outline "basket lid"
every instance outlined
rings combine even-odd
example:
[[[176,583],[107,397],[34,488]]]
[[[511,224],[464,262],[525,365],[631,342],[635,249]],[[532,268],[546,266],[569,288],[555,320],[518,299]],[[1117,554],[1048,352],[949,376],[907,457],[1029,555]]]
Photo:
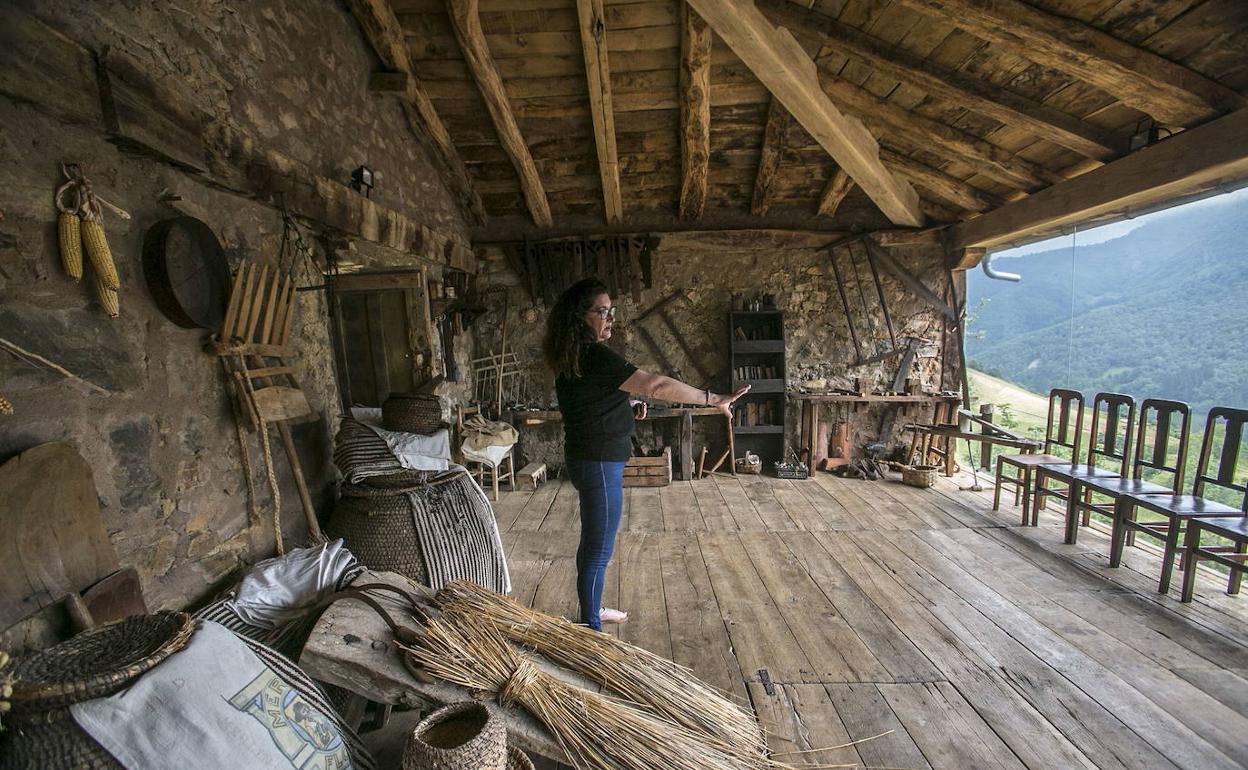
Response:
[[[86,631],[48,649],[15,659],[6,673],[12,678],[13,694],[9,700],[15,712],[34,712],[50,710],[114,693],[185,646],[194,632],[194,622],[188,613],[163,611],[152,615],[134,616]]]

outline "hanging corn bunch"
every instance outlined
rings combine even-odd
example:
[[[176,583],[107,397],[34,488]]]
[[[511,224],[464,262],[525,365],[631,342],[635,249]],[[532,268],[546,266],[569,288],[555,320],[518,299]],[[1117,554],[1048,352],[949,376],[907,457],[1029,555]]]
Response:
[[[14,414],[14,408],[12,404],[8,399],[1,395],[0,396],[0,415],[10,415]]]
[[[82,246],[80,232],[80,220],[78,212],[82,205],[81,191],[74,181],[70,180],[58,189],[55,196],[55,204],[58,210],[58,235],[60,252],[65,272],[77,283],[83,276]],[[74,199],[72,207],[63,204],[63,197],[68,192],[74,192]]]
[[[119,316],[119,276],[103,226],[102,205],[107,207],[119,217],[129,219],[129,214],[97,196],[78,164],[62,164],[62,169],[68,181],[57,190],[55,200],[58,211],[58,234],[62,260],[67,274],[77,282],[83,277],[83,250],[94,273],[92,282],[101,305],[112,319]],[[66,205],[65,201],[69,192],[73,192],[73,206]]]

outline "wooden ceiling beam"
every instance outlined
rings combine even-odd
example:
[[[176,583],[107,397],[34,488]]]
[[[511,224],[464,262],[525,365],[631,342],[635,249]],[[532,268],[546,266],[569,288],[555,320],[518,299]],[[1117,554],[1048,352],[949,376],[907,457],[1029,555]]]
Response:
[[[1183,132],[1082,175],[986,213],[953,228],[950,241],[953,248],[980,247],[991,248],[1056,235],[1073,225],[1119,217],[1218,188],[1236,185],[1248,180],[1248,108]]]
[[[690,4],[802,126],[846,171],[894,224],[920,226],[924,216],[919,206],[918,195],[908,183],[893,176],[880,161],[878,144],[860,121],[841,113],[821,88],[816,66],[792,35],[771,25],[751,0],[688,0]]]
[[[410,126],[417,134],[426,136],[431,143],[435,163],[461,207],[476,225],[485,223],[486,215],[481,199],[473,187],[469,174],[427,92],[412,68],[409,50],[402,30],[388,0],[347,0],[347,5],[384,68],[392,73],[401,73],[401,88],[396,90],[396,81],[392,77],[388,88],[372,88],[378,92],[390,92],[397,96]]]
[[[833,217],[841,203],[854,186],[854,181],[844,170],[838,167],[826,185],[820,197],[817,212],[817,216]]]
[[[758,5],[771,20],[786,27],[800,38],[808,37],[831,49],[863,59],[879,72],[927,93],[931,96],[965,108],[1010,126],[1026,130],[1038,138],[1049,140],[1089,158],[1104,160],[1119,156],[1125,151],[1126,139],[1062,111],[1035,101],[992,83],[943,66],[865,33],[854,27],[814,11],[801,8],[788,0],[758,0]]]
[[[712,34],[708,25],[687,3],[681,3],[680,126],[682,169],[679,208],[679,218],[684,219],[700,219],[705,209],[708,191],[710,144],[710,81]]]
[[[605,18],[602,0],[577,0],[577,9],[598,161],[599,172],[604,200],[605,217],[608,224],[620,224],[623,215],[609,64]]]
[[[845,110],[856,115],[879,133],[900,135],[909,144],[966,164],[977,172],[1013,188],[1030,191],[1063,181],[1062,175],[1017,156],[978,137],[880,98],[825,69],[821,82],[828,96]]]
[[[770,103],[764,134],[764,139],[753,190],[751,209],[752,215],[761,216],[766,214],[774,198],[777,175],[782,162],[786,144],[786,140],[792,121],[792,116],[774,96]]]
[[[500,143],[515,168],[526,205],[535,223],[547,227],[552,224],[550,208],[539,173],[514,117],[495,62],[489,50],[480,22],[478,0],[446,0],[446,6],[460,49],[477,85],[490,116]]]
[[[1078,20],[1051,14],[1019,0],[900,0],[904,5],[932,14],[963,30],[1027,60],[1063,72],[1113,95],[1117,99],[1170,125],[1189,126],[1228,110],[1240,109],[1248,103],[1242,95],[1182,65],[1114,37]]]
[[[1004,205],[1004,201],[963,181],[909,157],[885,148],[881,148],[881,158],[886,165],[896,173],[906,178],[912,183],[929,191],[942,200],[952,204],[962,210],[978,213]]]

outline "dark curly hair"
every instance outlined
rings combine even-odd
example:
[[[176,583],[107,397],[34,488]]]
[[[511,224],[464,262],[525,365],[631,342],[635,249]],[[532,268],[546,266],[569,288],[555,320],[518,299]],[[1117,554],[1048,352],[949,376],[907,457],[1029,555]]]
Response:
[[[591,328],[584,320],[585,315],[592,307],[596,297],[609,293],[605,284],[597,278],[589,277],[574,283],[561,294],[548,316],[546,332],[543,345],[544,358],[548,366],[558,375],[580,376],[580,353],[583,346],[597,341]]]

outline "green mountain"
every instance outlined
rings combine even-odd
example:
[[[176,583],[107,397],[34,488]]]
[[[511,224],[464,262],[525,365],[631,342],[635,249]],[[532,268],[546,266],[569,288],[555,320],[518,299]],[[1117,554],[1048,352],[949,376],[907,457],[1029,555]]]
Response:
[[[1090,394],[1104,390],[1187,401],[1199,413],[1215,405],[1248,407],[1248,347],[1244,343],[1248,311],[1248,196],[1237,195],[1160,213],[1122,237],[1072,249],[1070,245],[1011,258],[1004,254],[995,261],[1000,269],[1023,274],[1021,284],[990,280],[978,269],[968,275],[968,305],[972,317],[966,344],[969,365],[1043,394],[1053,387],[1070,387]]]

